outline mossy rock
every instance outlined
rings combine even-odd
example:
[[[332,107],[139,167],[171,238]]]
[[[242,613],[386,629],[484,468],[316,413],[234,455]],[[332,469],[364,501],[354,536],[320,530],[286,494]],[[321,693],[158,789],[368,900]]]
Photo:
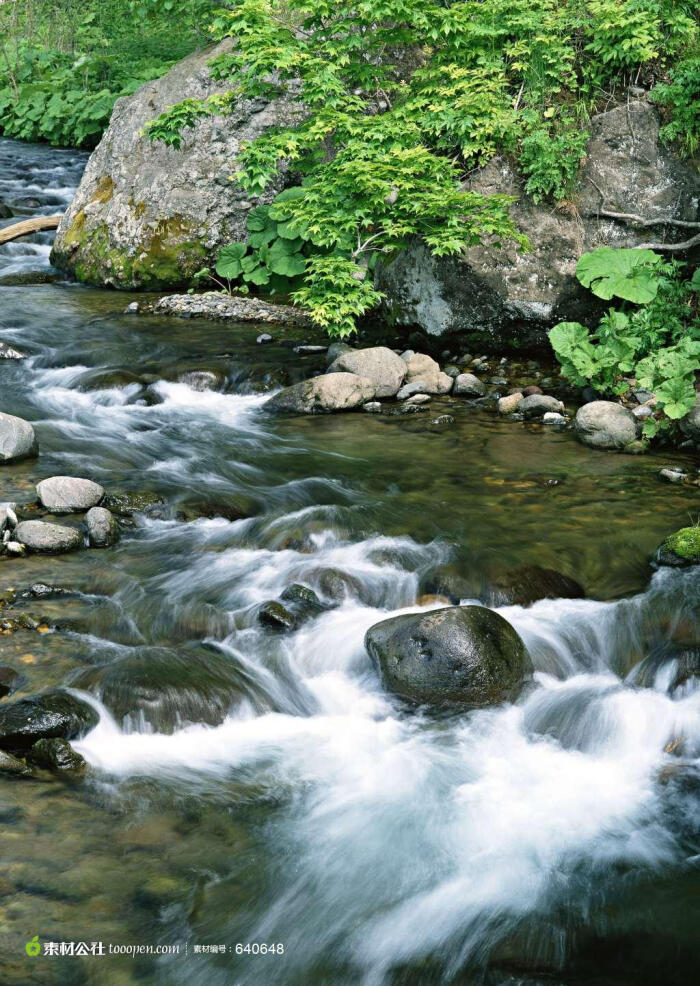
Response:
[[[681,567],[700,564],[700,526],[692,526],[683,528],[668,536],[659,548],[657,554],[657,562],[661,565]]]

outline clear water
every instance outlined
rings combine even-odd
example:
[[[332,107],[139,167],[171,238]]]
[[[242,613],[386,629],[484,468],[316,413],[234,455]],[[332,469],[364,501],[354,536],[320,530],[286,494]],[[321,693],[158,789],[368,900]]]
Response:
[[[656,474],[669,461],[692,465],[684,456],[619,457],[586,450],[569,435],[500,421],[484,410],[445,398],[432,405],[457,419],[445,430],[430,425],[433,414],[391,418],[362,415],[276,420],[262,411],[266,386],[306,376],[324,363],[280,345],[256,346],[257,327],[124,316],[129,297],[61,283],[2,284],[3,276],[48,271],[49,235],[0,248],[0,338],[30,354],[26,361],[0,365],[2,408],[34,421],[41,448],[39,459],[2,469],[3,499],[31,502],[37,480],[56,473],[91,477],[113,492],[132,488],[160,493],[169,505],[161,517],[138,520],[115,549],[0,562],[0,591],[46,582],[72,590],[72,596],[14,605],[61,628],[43,635],[26,631],[0,637],[1,658],[27,676],[21,695],[63,682],[96,703],[102,719],[77,746],[93,768],[85,781],[0,779],[3,866],[0,872],[0,979],[3,983],[342,986],[581,983],[591,986],[692,981],[697,924],[699,696],[693,681],[672,689],[677,667],[663,657],[665,644],[698,644],[699,573],[651,570],[648,557],[664,535],[698,513],[697,488],[662,485]],[[526,641],[537,672],[532,686],[514,706],[451,715],[409,710],[383,690],[362,644],[366,628],[391,613],[412,611],[437,568],[452,565],[477,601],[491,577],[525,563],[555,568],[580,580],[589,598],[501,608]],[[0,199],[35,198],[25,213],[52,213],[71,199],[85,156],[0,140]],[[254,609],[295,581],[313,583],[322,568],[335,568],[360,580],[343,604],[282,637],[260,629]],[[27,959],[23,944],[37,933],[42,940],[181,945],[178,956]],[[223,368],[230,379],[225,392],[198,392],[177,379],[184,369]],[[141,382],[94,381],[99,369],[134,372],[152,385],[161,403],[138,403]],[[285,943],[284,955],[195,952],[195,946]],[[96,686],[104,665],[124,669],[109,697]],[[300,339],[299,329],[275,333],[279,339]]]

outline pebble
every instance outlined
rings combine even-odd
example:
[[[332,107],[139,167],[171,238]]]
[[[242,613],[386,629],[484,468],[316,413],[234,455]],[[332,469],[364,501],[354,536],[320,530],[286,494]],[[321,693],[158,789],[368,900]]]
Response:
[[[124,310],[124,314],[138,314],[140,310],[139,302],[134,301],[128,305]]]
[[[418,393],[406,399],[405,404],[409,405],[414,404],[423,404],[428,403],[431,399],[430,395],[422,393]]]
[[[375,401],[370,402],[366,403],[362,406],[363,411],[370,413],[380,413],[382,409],[382,405],[381,402]]]
[[[301,345],[294,347],[294,352],[301,355],[308,354],[315,354],[327,352],[328,348],[327,346],[319,345]]]
[[[632,414],[638,419],[646,419],[653,416],[653,409],[648,405],[642,405],[632,408]]]
[[[447,425],[455,423],[455,419],[452,415],[446,414],[439,416],[431,421],[431,424],[440,426],[441,425]]]
[[[265,344],[273,342],[273,338],[271,334],[267,333],[261,333],[256,339],[256,344]]]
[[[566,424],[567,420],[565,416],[557,412],[546,412],[543,416],[542,420],[545,425],[562,425]]]

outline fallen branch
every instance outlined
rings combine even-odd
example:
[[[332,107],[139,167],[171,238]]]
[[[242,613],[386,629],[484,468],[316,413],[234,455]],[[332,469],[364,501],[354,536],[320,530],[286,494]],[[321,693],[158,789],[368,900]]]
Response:
[[[602,216],[619,220],[643,227],[667,225],[690,229],[700,229],[700,222],[685,221],[659,217],[655,218],[647,218],[634,214],[619,213],[604,209],[599,209],[596,214]]]
[[[678,243],[648,243],[640,244],[638,248],[653,250],[659,252],[682,252],[688,250],[697,245],[700,245],[700,232],[697,235],[688,240]]]
[[[0,228],[0,244],[7,243],[26,235],[41,231],[57,229],[63,216],[59,216],[41,217],[25,220],[14,224],[4,228]]]

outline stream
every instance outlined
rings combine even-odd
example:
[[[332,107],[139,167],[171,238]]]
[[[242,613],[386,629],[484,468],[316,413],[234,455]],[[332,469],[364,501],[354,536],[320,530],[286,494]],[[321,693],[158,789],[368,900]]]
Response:
[[[50,233],[0,246],[0,338],[28,355],[24,360],[0,361],[2,409],[34,423],[41,456],[2,468],[2,500],[30,504],[39,479],[58,474],[95,479],[110,493],[138,490],[163,502],[127,522],[118,546],[53,557],[0,558],[0,595],[18,594],[8,611],[30,613],[50,632],[20,631],[0,637],[1,662],[20,670],[26,682],[14,698],[62,683],[88,699],[101,713],[98,726],[75,745],[91,766],[83,780],[0,778],[0,979],[5,985],[169,986],[482,986],[691,984],[698,925],[700,694],[695,677],[683,681],[672,649],[700,642],[700,570],[652,569],[648,561],[664,536],[698,516],[698,487],[662,484],[657,472],[670,462],[695,468],[687,454],[615,455],[584,448],[569,432],[509,422],[463,399],[436,398],[428,414],[272,418],[261,407],[273,389],[323,369],[324,354],[296,354],[294,344],[319,341],[298,328],[273,329],[274,344],[255,344],[267,327],[123,314],[135,296],[68,284],[49,267]],[[367,628],[391,614],[416,611],[441,571],[459,574],[462,600],[481,601],[490,578],[524,564],[557,569],[584,585],[586,599],[552,599],[498,610],[523,637],[535,667],[534,680],[515,704],[465,713],[411,709],[384,689],[362,643]],[[0,139],[0,197],[22,216],[62,212],[73,194],[87,156]],[[328,572],[347,587],[344,597],[288,634],[274,633],[257,622],[258,607],[293,584],[328,585]],[[23,944],[37,934],[43,940],[180,946],[175,953],[27,959]],[[223,381],[218,390],[199,390],[193,372],[205,370]],[[37,582],[67,590],[38,598],[21,594]],[[450,428],[430,423],[441,412],[455,416]]]

